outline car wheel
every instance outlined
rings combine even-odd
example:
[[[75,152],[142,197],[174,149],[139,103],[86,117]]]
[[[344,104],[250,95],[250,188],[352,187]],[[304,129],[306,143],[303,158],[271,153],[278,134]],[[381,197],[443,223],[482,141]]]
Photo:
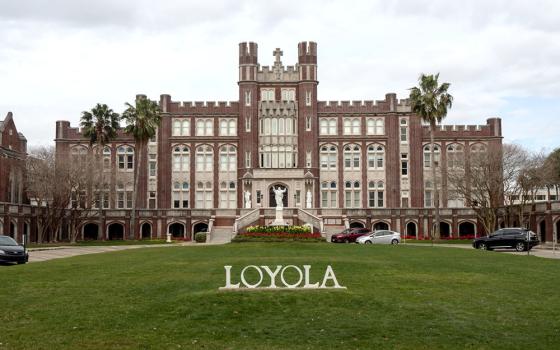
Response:
[[[391,242],[392,245],[397,245],[399,243],[397,239],[393,239]]]
[[[516,251],[521,252],[525,251],[525,244],[522,242],[518,242],[517,244],[516,242],[515,249]]]
[[[372,241],[367,240],[363,243],[368,244],[372,244]]]
[[[349,243],[349,240],[348,239],[344,239],[344,243]]]
[[[488,248],[486,244],[484,243],[479,243],[477,247],[479,249],[484,250],[488,250]]]

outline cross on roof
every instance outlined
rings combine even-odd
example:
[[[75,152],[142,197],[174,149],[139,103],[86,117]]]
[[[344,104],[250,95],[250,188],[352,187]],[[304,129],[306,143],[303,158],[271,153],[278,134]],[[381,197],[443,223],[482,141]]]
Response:
[[[281,61],[280,62],[280,58],[283,54],[283,51],[280,50],[280,48],[275,48],[277,49],[273,51],[273,55],[276,57],[275,62],[276,63],[280,63]]]

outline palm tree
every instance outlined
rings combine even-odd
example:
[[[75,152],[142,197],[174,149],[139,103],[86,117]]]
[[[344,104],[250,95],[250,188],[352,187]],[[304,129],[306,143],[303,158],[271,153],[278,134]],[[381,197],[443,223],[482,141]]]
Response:
[[[434,201],[435,213],[435,235],[438,240],[440,236],[439,193],[437,183],[436,171],[434,161],[434,134],[437,124],[441,122],[447,115],[448,109],[452,107],[453,97],[447,91],[451,83],[446,83],[438,84],[439,73],[435,75],[428,75],[422,74],[419,78],[419,87],[414,87],[410,89],[410,97],[412,112],[420,116],[424,122],[430,124],[430,141],[432,178],[433,178],[435,197]],[[433,241],[433,233],[431,237]]]
[[[148,140],[154,136],[160,123],[161,119],[160,108],[156,102],[148,99],[143,95],[137,95],[134,107],[128,103],[124,103],[127,107],[122,116],[126,123],[125,132],[135,138],[135,146],[136,158],[134,176],[134,190],[132,196],[131,232],[129,235],[132,240],[136,232],[135,226],[138,186],[140,174],[140,167],[142,163],[142,154],[143,146],[147,144]],[[148,171],[145,167],[142,171]]]
[[[90,151],[95,143],[97,146],[97,151],[96,158],[99,163],[98,167],[99,175],[99,180],[97,183],[98,186],[102,184],[103,180],[103,165],[101,162],[101,153],[103,150],[104,146],[117,136],[117,132],[120,128],[120,116],[105,104],[98,104],[89,111],[82,112],[81,121],[80,125],[83,131],[82,132],[85,137],[89,138]],[[101,208],[101,203],[99,203],[99,208]]]

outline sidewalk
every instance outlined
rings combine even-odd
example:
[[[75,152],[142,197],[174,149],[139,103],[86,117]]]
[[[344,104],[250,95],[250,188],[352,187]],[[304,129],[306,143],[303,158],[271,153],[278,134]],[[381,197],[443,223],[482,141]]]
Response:
[[[560,259],[560,248],[554,251],[550,248],[544,247],[546,248],[534,247],[529,253],[529,255],[534,256],[545,258],[554,259]],[[434,244],[434,247],[452,248],[469,249],[475,249],[469,244]],[[500,252],[512,254],[517,255],[527,255],[527,252],[517,252],[511,249],[496,249],[495,252]],[[431,247],[432,245],[428,243],[402,243],[406,245],[417,246]]]

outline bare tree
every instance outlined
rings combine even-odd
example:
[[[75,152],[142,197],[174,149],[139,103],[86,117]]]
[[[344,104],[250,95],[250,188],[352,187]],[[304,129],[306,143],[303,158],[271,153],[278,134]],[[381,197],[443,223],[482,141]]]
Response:
[[[518,180],[521,174],[528,164],[530,157],[529,152],[521,146],[516,144],[503,144],[502,166],[504,197],[505,218],[508,226],[513,226],[516,213],[516,211],[521,210],[518,205],[519,201],[522,200],[521,186]]]

